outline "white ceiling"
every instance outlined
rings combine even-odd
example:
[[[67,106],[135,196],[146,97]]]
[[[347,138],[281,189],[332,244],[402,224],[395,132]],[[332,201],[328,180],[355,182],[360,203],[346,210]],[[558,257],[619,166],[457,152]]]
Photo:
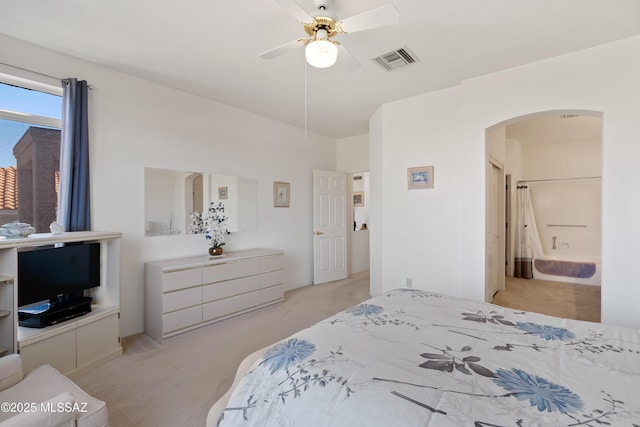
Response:
[[[393,2],[400,14],[400,24],[336,37],[363,66],[357,72],[346,73],[337,65],[328,69],[305,68],[303,47],[271,60],[258,58],[260,53],[305,35],[301,24],[273,0],[186,0],[170,2],[163,0],[32,0],[26,1],[0,0],[0,33],[94,62],[98,64],[302,127],[315,131],[334,137],[345,137],[367,133],[369,116],[383,103],[455,85],[462,80],[640,34],[640,0],[333,0],[332,11],[341,19]],[[370,60],[374,57],[404,46],[419,58],[419,63],[391,72],[384,71]],[[297,0],[309,12],[314,10],[313,0]]]

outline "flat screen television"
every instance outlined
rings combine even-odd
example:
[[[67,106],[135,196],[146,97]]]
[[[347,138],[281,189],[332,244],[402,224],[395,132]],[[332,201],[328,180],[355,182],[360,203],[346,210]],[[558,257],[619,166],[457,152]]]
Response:
[[[59,247],[36,248],[36,249],[18,252],[18,306],[22,307],[38,303],[46,302],[56,306],[75,299],[82,298],[84,291],[100,285],[100,243],[88,243],[84,244],[69,244]]]

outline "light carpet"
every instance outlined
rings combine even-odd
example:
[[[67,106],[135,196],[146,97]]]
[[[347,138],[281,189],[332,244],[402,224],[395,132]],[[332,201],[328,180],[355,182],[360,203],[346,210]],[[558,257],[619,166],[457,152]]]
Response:
[[[323,319],[369,298],[369,273],[364,271],[344,280],[321,285],[299,288],[285,293],[285,302],[232,318],[170,338],[160,345],[143,334],[123,339],[124,354],[74,378],[75,382],[91,395],[106,402],[111,427],[130,426],[204,426],[208,410],[218,398],[224,394],[232,383],[237,368],[244,357],[257,350],[280,340]]]
[[[583,285],[533,279],[522,279],[506,276],[506,289],[497,293],[493,300],[494,304],[515,309],[530,311],[563,318],[596,322],[601,322],[601,286]]]

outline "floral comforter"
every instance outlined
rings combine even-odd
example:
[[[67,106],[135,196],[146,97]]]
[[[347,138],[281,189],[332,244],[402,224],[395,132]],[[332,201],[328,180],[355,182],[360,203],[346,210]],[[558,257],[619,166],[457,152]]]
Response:
[[[219,426],[386,426],[472,426],[476,427],[561,426],[640,426],[640,331],[541,315],[410,289],[398,289],[374,298],[325,320],[272,346],[240,381],[219,420]]]

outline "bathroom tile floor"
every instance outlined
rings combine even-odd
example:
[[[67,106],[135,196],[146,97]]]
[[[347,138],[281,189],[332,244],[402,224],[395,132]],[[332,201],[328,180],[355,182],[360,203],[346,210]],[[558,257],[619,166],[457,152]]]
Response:
[[[493,304],[515,309],[541,313],[558,317],[596,322],[601,322],[601,290],[600,286],[584,285],[578,285],[569,283],[528,279],[520,279],[506,276],[506,290],[498,292],[494,297]]]

